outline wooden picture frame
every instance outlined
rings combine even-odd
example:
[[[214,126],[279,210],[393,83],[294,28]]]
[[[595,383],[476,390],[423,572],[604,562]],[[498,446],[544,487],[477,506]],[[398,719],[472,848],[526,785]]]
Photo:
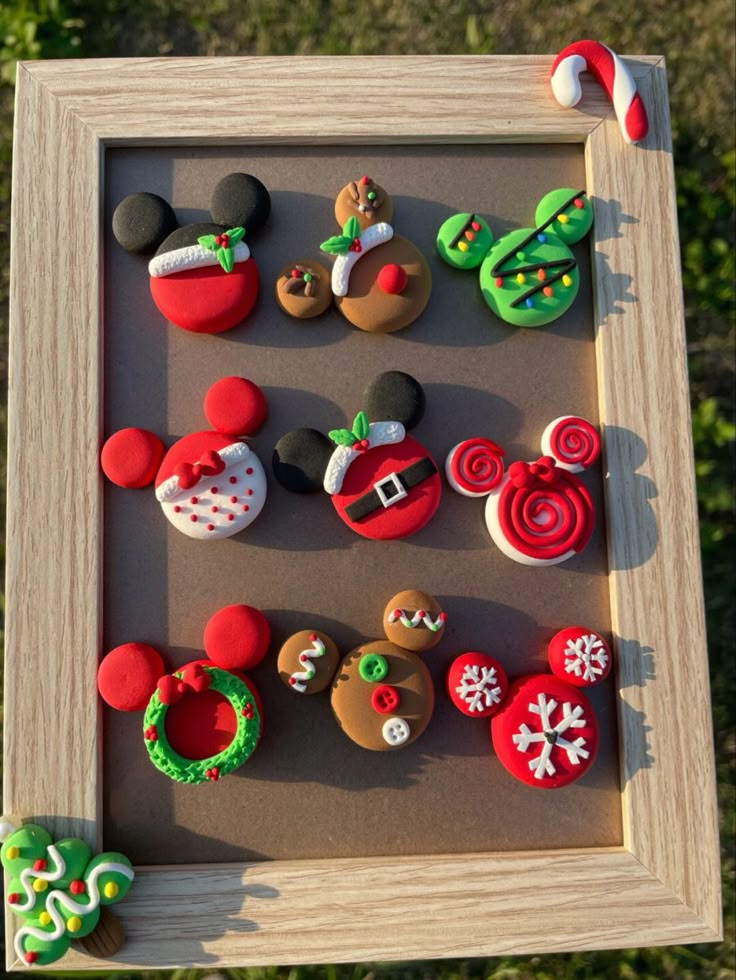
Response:
[[[641,57],[628,61],[649,114],[651,131],[640,146],[626,145],[605,94],[590,81],[580,110],[562,110],[549,95],[550,57],[133,59],[25,63],[18,68],[13,191],[4,811],[40,821],[57,837],[72,835],[101,846],[101,714],[95,684],[102,616],[102,488],[96,459],[101,438],[103,343],[101,260],[104,160],[106,147],[142,145],[390,143],[584,142],[588,192],[638,216],[617,236],[609,207],[593,231],[597,375],[603,436],[612,618],[616,649],[624,842],[622,847],[390,858],[278,861],[237,865],[140,868],[130,896],[116,909],[129,938],[112,962],[69,953],[63,969],[221,966],[454,957],[714,941],[721,935],[718,827],[669,117],[663,58]],[[635,481],[636,468],[656,485],[657,548],[647,561],[636,560],[649,529]],[[368,74],[379,115],[355,113]],[[86,501],[86,533],[72,533],[63,517]],[[25,969],[13,952],[14,916],[6,915],[8,970]],[[636,301],[618,306],[617,282],[630,276]],[[622,431],[635,432],[647,447],[646,461],[635,457]],[[40,493],[50,505],[26,520],[24,503]],[[646,649],[656,654],[656,678],[644,681]],[[35,657],[48,658],[54,670],[33,670]],[[316,115],[299,109],[309,102],[322,106]]]

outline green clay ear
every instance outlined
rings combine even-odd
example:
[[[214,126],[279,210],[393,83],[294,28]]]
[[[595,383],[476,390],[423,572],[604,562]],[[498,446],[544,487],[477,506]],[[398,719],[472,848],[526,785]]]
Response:
[[[591,204],[584,191],[571,188],[561,188],[550,192],[542,198],[535,212],[535,224],[540,233],[552,233],[567,245],[575,244],[587,235],[593,225],[593,212]]]
[[[446,263],[455,268],[466,270],[476,268],[481,264],[493,242],[493,234],[487,223],[479,216],[473,213],[466,212],[453,215],[442,224],[437,234],[436,245],[439,254]]]
[[[55,883],[54,887],[64,889],[68,887],[71,882],[82,878],[92,856],[91,851],[83,840],[72,838],[67,838],[58,841],[55,846],[59,852],[66,866],[65,873]]]
[[[125,897],[132,883],[132,878],[119,871],[105,869],[95,878],[100,895],[100,902],[103,906],[116,903]],[[87,882],[93,875],[94,870],[100,865],[112,864],[132,868],[131,863],[128,858],[117,852],[106,852],[96,856],[90,863],[84,875],[84,881]]]

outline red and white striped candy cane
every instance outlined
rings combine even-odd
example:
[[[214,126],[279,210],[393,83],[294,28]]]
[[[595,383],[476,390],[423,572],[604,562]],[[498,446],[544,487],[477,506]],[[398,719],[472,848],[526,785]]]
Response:
[[[631,73],[622,60],[609,48],[599,42],[588,40],[580,40],[569,45],[560,52],[553,63],[550,82],[553,94],[560,105],[570,109],[578,104],[582,96],[579,74],[584,71],[589,71],[604,89],[611,100],[624,138],[629,143],[637,143],[648,133],[648,121],[646,111]]]

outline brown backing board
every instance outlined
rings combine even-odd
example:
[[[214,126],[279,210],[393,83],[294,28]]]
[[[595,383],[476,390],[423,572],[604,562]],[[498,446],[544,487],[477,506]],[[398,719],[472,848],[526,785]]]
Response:
[[[538,198],[555,186],[584,186],[584,159],[580,145],[367,148],[112,149],[106,154],[105,343],[105,433],[126,425],[143,425],[170,439],[206,426],[200,402],[208,385],[223,374],[244,374],[262,385],[269,400],[269,420],[251,443],[268,470],[272,446],[283,432],[302,423],[326,430],[349,421],[360,406],[361,388],[379,371],[394,368],[411,371],[427,387],[428,412],[414,433],[440,463],[455,442],[477,433],[503,444],[509,461],[537,456],[541,430],[553,417],[570,412],[598,421],[588,243],[576,247],[584,285],[568,315],[543,330],[523,331],[496,321],[481,299],[475,273],[459,273],[438,261],[433,246],[436,229],[447,214],[470,207],[487,216],[495,233],[530,224]],[[446,637],[426,658],[439,689],[450,659],[463,649],[493,652],[513,675],[545,668],[544,641],[559,627],[576,621],[607,632],[610,622],[599,469],[583,478],[595,496],[599,516],[594,537],[583,555],[555,568],[532,569],[510,562],[493,547],[483,523],[483,501],[460,498],[445,487],[439,511],[429,526],[409,541],[384,543],[360,540],[340,522],[325,494],[302,498],[285,493],[269,475],[269,499],[256,524],[231,540],[204,545],[185,538],[167,524],[151,491],[105,490],[104,647],[139,638],[159,646],[172,669],[199,652],[204,624],[214,610],[229,602],[245,601],[266,610],[275,632],[272,653],[253,675],[265,700],[266,728],[262,745],[244,768],[215,786],[187,787],[171,783],[148,764],[139,715],[104,714],[104,845],[122,849],[137,864],[191,863],[272,858],[380,855],[620,845],[623,840],[613,687],[590,692],[601,726],[601,753],[590,775],[562,792],[544,793],[518,784],[492,757],[486,723],[461,718],[440,695],[431,727],[412,747],[394,754],[368,754],[345,739],[332,719],[327,696],[297,699],[275,679],[275,650],[288,633],[312,626],[329,631],[344,652],[364,638],[379,637],[383,606],[394,591],[415,585],[439,596],[450,617]],[[219,177],[238,168],[260,175],[273,194],[273,213],[265,230],[250,243],[261,273],[262,296],[246,324],[218,337],[196,337],[165,324],[150,300],[145,262],[123,254],[109,236],[110,217],[117,200],[136,190],[152,190],[170,200],[182,221],[204,217],[210,192]],[[337,230],[332,204],[339,186],[364,172],[372,173],[395,197],[394,228],[419,245],[431,263],[435,283],[429,307],[414,325],[390,337],[357,332],[336,312],[307,324],[289,319],[275,306],[273,277],[285,261],[318,254],[318,243]]]

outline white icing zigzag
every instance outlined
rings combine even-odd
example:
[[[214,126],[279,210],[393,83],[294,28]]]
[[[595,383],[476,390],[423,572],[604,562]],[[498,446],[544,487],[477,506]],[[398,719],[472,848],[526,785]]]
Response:
[[[388,617],[389,623],[393,623],[398,619],[405,628],[414,628],[423,623],[431,632],[438,632],[444,624],[446,617],[444,613],[439,613],[435,621],[433,620],[431,614],[424,610],[420,610],[416,611],[410,620],[405,610],[397,609],[391,612]]]
[[[303,693],[306,691],[306,684],[313,679],[316,673],[316,669],[311,660],[321,657],[325,654],[325,643],[315,634],[309,637],[312,643],[312,649],[303,650],[299,655],[299,662],[304,666],[304,670],[295,672],[289,677],[289,683],[296,692]]]
[[[97,882],[102,873],[115,872],[132,881],[134,877],[134,871],[125,865],[112,862],[104,862],[94,867],[86,881],[88,902],[83,905],[76,902],[63,891],[57,889],[49,893],[46,899],[46,909],[55,927],[53,932],[27,926],[17,932],[14,947],[19,958],[23,959],[25,953],[23,942],[26,937],[32,937],[45,942],[55,941],[66,933],[66,924],[57,906],[62,906],[68,914],[83,916],[95,910],[101,901]],[[19,912],[28,910],[32,906],[36,896],[29,884],[29,878],[39,878],[50,882],[59,880],[65,874],[66,866],[62,856],[53,844],[48,847],[48,855],[53,859],[55,866],[53,872],[35,871],[31,868],[26,868],[21,874],[21,885],[29,901],[24,905],[16,905],[15,910]]]

